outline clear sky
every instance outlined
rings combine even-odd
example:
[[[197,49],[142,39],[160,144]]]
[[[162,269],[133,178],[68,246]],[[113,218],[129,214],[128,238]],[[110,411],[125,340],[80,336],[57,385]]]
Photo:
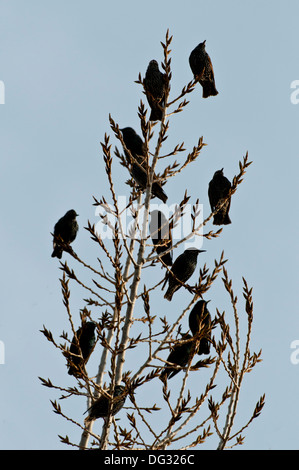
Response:
[[[79,214],[80,231],[74,246],[75,251],[90,262],[99,254],[84,228],[88,222],[97,223],[92,196],[108,195],[100,144],[106,132],[110,133],[112,145],[116,144],[109,127],[109,112],[121,127],[130,126],[139,131],[137,107],[143,96],[140,86],[134,83],[139,73],[144,74],[149,61],[163,59],[160,41],[164,40],[167,27],[173,36],[172,48],[173,96],[192,79],[188,58],[192,49],[203,40],[213,61],[218,97],[202,100],[200,87],[190,95],[191,101],[184,112],[172,117],[168,145],[170,149],[183,141],[189,151],[202,135],[207,144],[197,162],[165,186],[171,204],[180,201],[187,187],[193,203],[199,197],[206,217],[209,213],[207,187],[214,171],[223,167],[226,176],[231,179],[238,173],[238,163],[248,150],[252,164],[231,205],[231,224],[219,239],[204,243],[205,254],[199,259],[211,266],[224,248],[229,274],[233,279],[235,293],[242,299],[242,275],[253,288],[254,316],[252,351],[262,349],[263,362],[247,377],[240,403],[238,422],[246,422],[261,394],[266,393],[266,404],[261,416],[248,428],[243,449],[297,449],[299,428],[299,366],[291,362],[291,342],[299,340],[298,291],[298,141],[299,105],[291,103],[291,83],[299,78],[299,5],[297,1],[278,2],[269,0],[245,2],[232,1],[170,0],[100,2],[96,0],[71,0],[44,2],[37,0],[0,0],[0,80],[5,86],[5,104],[0,104],[1,199],[1,296],[0,339],[5,348],[5,363],[0,365],[0,445],[2,449],[64,449],[57,436],[68,434],[71,440],[78,441],[79,431],[53,413],[49,400],[59,398],[55,391],[42,387],[37,377],[51,378],[54,383],[71,386],[74,382],[66,374],[64,360],[39,331],[45,325],[57,336],[70,328],[61,299],[59,262],[51,257],[52,242],[50,233],[59,217],[73,207]],[[211,311],[229,309],[226,295],[220,280],[211,291]],[[124,168],[115,161],[114,172],[118,194],[126,194]],[[86,405],[73,399],[61,403],[80,420]],[[85,292],[73,288],[71,300],[74,311],[84,307]],[[158,300],[155,307],[170,320],[174,312],[173,304]],[[176,305],[179,314],[185,303],[186,292],[177,293]],[[160,382],[155,390],[160,394]]]

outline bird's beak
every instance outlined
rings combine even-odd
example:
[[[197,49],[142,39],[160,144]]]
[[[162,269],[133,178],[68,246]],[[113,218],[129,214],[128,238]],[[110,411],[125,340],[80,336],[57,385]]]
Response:
[[[206,41],[205,39],[203,42],[204,46],[206,42]]]
[[[206,250],[198,250],[198,253],[206,252]]]

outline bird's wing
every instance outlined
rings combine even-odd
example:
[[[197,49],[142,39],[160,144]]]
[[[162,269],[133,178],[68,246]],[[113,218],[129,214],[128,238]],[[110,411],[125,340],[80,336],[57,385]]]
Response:
[[[208,191],[208,195],[211,208],[212,212],[214,211],[217,205],[220,195],[218,190],[212,182],[209,185]]]

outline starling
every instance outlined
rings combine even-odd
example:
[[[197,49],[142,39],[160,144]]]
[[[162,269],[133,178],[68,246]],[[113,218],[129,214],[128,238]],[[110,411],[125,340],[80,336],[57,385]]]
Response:
[[[173,294],[183,285],[179,281],[186,283],[189,278],[191,277],[195,270],[197,264],[197,260],[198,254],[206,250],[190,249],[186,249],[175,261],[170,272],[167,273],[166,280],[162,288],[169,279],[169,283],[167,291],[163,297],[171,302]]]
[[[205,49],[205,45],[206,41],[203,41],[192,51],[189,57],[189,63],[195,79],[197,81],[202,85],[203,91],[202,98],[206,98],[210,96],[215,96],[219,93],[216,88],[215,83],[213,68],[211,60],[208,54]]]
[[[173,346],[173,348],[168,356],[167,361],[177,366],[184,367],[188,364],[189,359],[192,352],[193,345],[192,341],[181,343],[181,341],[191,340],[192,336],[188,334],[184,334],[179,342]],[[175,376],[182,369],[175,367],[171,367],[170,365],[166,365],[162,372],[159,379],[163,382]]]
[[[79,228],[76,219],[78,215],[75,210],[69,210],[63,217],[59,219],[54,228],[54,233],[53,246],[54,250],[51,256],[61,259],[63,251],[63,247],[59,246],[59,242],[55,240],[55,237],[60,237],[64,242],[68,244],[72,243],[75,239]]]
[[[171,231],[169,227],[169,223],[162,211],[156,210],[151,212],[150,232],[153,243],[155,246],[156,252],[160,255],[172,247],[172,238]],[[172,253],[171,251],[160,257],[166,265],[171,266],[172,264]]]
[[[76,376],[80,370],[81,367],[86,364],[94,348],[96,341],[95,331],[96,325],[94,322],[88,321],[90,322],[84,322],[80,328],[76,331],[76,335],[79,342],[80,348],[78,346],[75,337],[73,339],[70,348],[70,353],[75,354],[75,356],[70,355],[71,363],[68,371],[69,375],[73,375]]]
[[[146,151],[145,144],[132,128],[128,128],[120,129],[123,135],[123,139],[126,147],[131,153],[134,158],[138,163],[134,162],[131,163],[131,174],[134,179],[139,186],[145,191],[147,184],[147,170]],[[165,203],[168,198],[159,182],[156,181],[152,183],[152,195],[160,199]],[[130,163],[130,159],[128,154],[126,154],[128,163]],[[157,178],[155,174],[153,176],[154,180]]]
[[[144,190],[146,189],[147,183],[147,174],[146,170],[145,170],[137,164],[133,163],[131,172],[132,176],[138,185]],[[152,183],[152,195],[166,203],[166,202],[168,198],[161,185],[159,182],[156,181]],[[155,179],[155,174],[154,177]]]
[[[85,421],[89,422],[99,418],[105,418],[108,416],[109,404],[109,399],[103,393],[91,406],[87,411],[89,414]],[[123,394],[125,387],[120,385],[116,385],[114,389],[112,409],[112,416],[116,415],[121,409],[124,405],[126,398],[126,394]],[[110,388],[106,393],[111,394]]]
[[[205,326],[210,327],[211,325],[211,317],[209,312],[207,306],[208,301],[200,300],[195,305],[190,313],[189,318],[189,327],[194,337],[200,330],[201,326]],[[200,340],[197,352],[198,355],[205,354],[210,354],[210,344],[209,340],[211,336],[210,331],[208,331],[206,336],[202,337]]]
[[[231,198],[227,199],[231,186],[230,182],[223,174],[223,168],[215,172],[213,178],[209,184],[208,193],[211,209],[213,213],[217,209],[217,205],[222,204],[226,198],[227,200],[224,204],[214,216],[213,223],[215,225],[226,225],[231,223],[229,213]]]
[[[131,153],[134,158],[141,164],[145,161],[146,161],[146,147],[143,141],[140,136],[136,133],[134,129],[130,127],[125,127],[127,128],[120,129],[123,135],[123,139],[127,148]],[[128,154],[126,151],[126,156],[129,161],[130,161],[130,159]]]
[[[160,72],[157,60],[150,60],[145,76],[144,81],[144,87],[147,99],[151,109],[150,121],[161,121],[163,116],[163,109],[165,105],[165,96],[167,87],[166,74]]]

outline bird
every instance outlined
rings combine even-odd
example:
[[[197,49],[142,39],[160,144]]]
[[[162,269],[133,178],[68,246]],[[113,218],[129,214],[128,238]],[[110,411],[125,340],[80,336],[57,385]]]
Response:
[[[182,286],[181,282],[184,283],[190,278],[196,269],[197,261],[198,254],[206,251],[193,248],[189,248],[184,251],[175,261],[170,271],[167,273],[165,282],[162,288],[163,289],[168,279],[169,283],[168,288],[164,296],[165,299],[171,301],[174,293]]]
[[[134,179],[139,186],[144,190],[146,189],[147,185],[147,171],[136,163],[132,164],[131,174]],[[160,183],[156,181],[155,180],[152,184],[152,195],[153,197],[157,197],[159,199],[165,204],[168,198]],[[155,175],[153,175],[153,178],[155,178]]]
[[[76,218],[78,215],[74,209],[67,211],[65,215],[58,220],[54,227],[53,248],[52,257],[57,257],[59,260],[62,257],[63,249],[59,244],[57,237],[60,237],[64,243],[70,244],[74,241],[77,235],[79,228]]]
[[[209,184],[208,191],[208,195],[211,208],[212,212],[216,210],[218,205],[225,203],[214,216],[213,221],[213,225],[226,225],[231,224],[231,220],[229,216],[229,212],[231,200],[230,198],[227,199],[231,188],[231,184],[229,180],[223,175],[223,168],[215,172],[213,177]],[[226,198],[226,202],[224,203]]]
[[[146,156],[147,152],[146,147],[140,136],[136,133],[134,129],[129,127],[125,127],[127,128],[120,129],[122,133],[124,142],[126,147],[131,153],[133,157],[136,161],[132,162],[128,153],[129,152],[125,152],[127,160],[131,167],[131,174],[134,179],[139,186],[145,191],[147,184],[147,161]],[[163,201],[165,204],[168,198],[161,185],[157,180],[152,183],[152,195],[158,198]],[[154,181],[157,177],[154,173],[153,177]]]
[[[146,160],[146,152],[147,152],[145,144],[139,135],[135,131],[132,127],[126,127],[119,130],[122,132],[122,133],[125,144],[127,148],[131,153],[134,158],[141,164]],[[128,152],[125,152],[128,160],[130,160]]]
[[[109,406],[109,398],[102,393],[97,400],[91,405],[85,413],[87,412],[89,413],[85,421],[88,422],[95,420],[99,418],[105,418],[108,416]],[[116,415],[120,411],[124,405],[126,398],[126,394],[124,393],[125,387],[121,385],[115,385],[114,389],[113,398],[112,410],[111,411],[112,416]],[[109,389],[105,391],[112,396],[112,391],[113,390]]]
[[[173,367],[170,365],[165,365],[165,366],[159,377],[161,381],[165,383],[166,380],[171,378],[175,376],[181,369],[187,365],[191,355],[194,343],[191,341],[192,337],[190,334],[183,334],[181,340],[174,345],[166,361],[175,365],[173,366],[181,366],[179,367]]]
[[[211,316],[207,308],[207,303],[210,301],[199,300],[194,306],[189,315],[189,327],[194,337],[200,330],[202,326],[210,328],[211,326]],[[209,340],[211,337],[210,329],[206,335],[201,338],[199,344],[197,351],[196,351],[198,355],[206,354],[210,354],[210,342]]]
[[[71,375],[77,376],[79,371],[81,367],[87,363],[90,356],[94,348],[96,341],[95,331],[96,325],[93,321],[89,321],[83,323],[81,327],[76,331],[76,335],[79,343],[79,347],[74,335],[70,348],[70,353],[75,354],[67,356],[70,358],[70,363],[69,367],[68,374]]]
[[[148,65],[146,72],[145,77],[143,82],[146,96],[151,109],[150,121],[161,121],[163,117],[163,109],[165,105],[165,96],[167,88],[167,81],[166,74],[160,72],[157,60],[151,60]]]
[[[156,250],[157,254],[160,255],[164,252],[172,247],[172,236],[168,220],[162,212],[158,210],[154,210],[149,214],[151,215],[150,228],[150,232],[152,240]],[[171,266],[172,264],[172,252],[171,251],[160,257],[166,265]]]
[[[217,96],[218,92],[215,85],[215,81],[213,67],[210,57],[206,51],[205,46],[206,40],[193,49],[189,57],[189,61],[190,67],[194,75],[194,79],[199,82],[202,86],[203,91],[202,95],[204,99],[210,96]]]

